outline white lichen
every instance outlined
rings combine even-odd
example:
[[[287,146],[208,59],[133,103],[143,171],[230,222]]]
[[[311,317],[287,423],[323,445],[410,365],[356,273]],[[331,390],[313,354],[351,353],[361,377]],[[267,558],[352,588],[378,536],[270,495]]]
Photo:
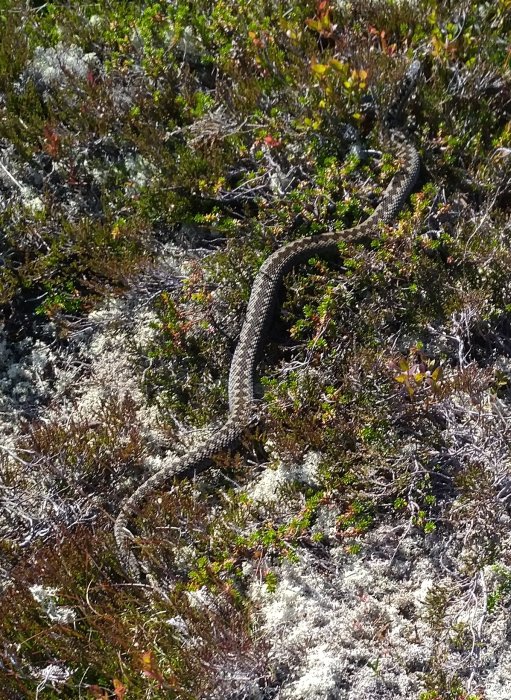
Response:
[[[70,607],[57,604],[58,596],[57,588],[47,587],[37,584],[28,587],[35,601],[39,603],[42,609],[51,622],[64,625],[72,624],[76,619],[76,612]]]

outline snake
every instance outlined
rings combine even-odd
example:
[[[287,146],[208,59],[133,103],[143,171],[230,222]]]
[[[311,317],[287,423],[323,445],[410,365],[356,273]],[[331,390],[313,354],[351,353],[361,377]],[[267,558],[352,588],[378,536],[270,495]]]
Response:
[[[133,535],[129,529],[130,521],[139,514],[144,504],[171,482],[194,477],[209,467],[217,454],[230,449],[239,442],[244,432],[259,420],[255,392],[256,367],[279,296],[279,292],[284,276],[298,264],[316,256],[327,257],[339,255],[339,243],[344,242],[356,242],[376,234],[381,224],[390,224],[397,216],[417,182],[420,170],[420,157],[408,134],[400,125],[402,110],[414,89],[421,73],[421,61],[414,60],[401,78],[393,100],[381,119],[381,137],[383,145],[398,159],[400,165],[384,192],[379,203],[370,216],[352,228],[326,231],[285,243],[266,258],[255,277],[239,339],[231,362],[228,382],[229,412],[225,423],[210,436],[200,442],[182,456],[166,456],[161,468],[148,478],[130,495],[123,500],[114,524],[114,533],[119,561],[127,577],[134,581],[142,581],[147,578],[141,564],[132,550]]]

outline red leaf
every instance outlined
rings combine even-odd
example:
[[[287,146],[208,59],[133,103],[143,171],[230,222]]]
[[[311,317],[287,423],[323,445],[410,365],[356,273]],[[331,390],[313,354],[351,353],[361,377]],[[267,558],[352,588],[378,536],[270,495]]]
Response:
[[[114,693],[117,700],[123,700],[127,690],[127,688],[122,682],[115,678],[113,679]]]
[[[276,139],[272,136],[270,135],[266,135],[263,140],[266,144],[271,147],[277,147],[281,146],[281,141],[280,141]]]

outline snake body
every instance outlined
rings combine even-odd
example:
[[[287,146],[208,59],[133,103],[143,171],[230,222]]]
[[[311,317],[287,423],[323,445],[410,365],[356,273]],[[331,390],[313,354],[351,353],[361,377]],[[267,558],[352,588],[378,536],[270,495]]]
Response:
[[[257,361],[276,302],[280,285],[285,274],[297,264],[314,256],[330,256],[338,253],[338,242],[360,240],[375,232],[380,222],[389,223],[395,218],[416,183],[420,167],[419,155],[404,133],[396,127],[403,107],[417,81],[420,71],[420,62],[414,61],[410,66],[382,123],[383,140],[388,147],[401,161],[401,168],[392,179],[375,211],[364,221],[352,228],[339,231],[329,231],[287,243],[270,255],[262,265],[254,281],[241,333],[231,364],[229,376],[229,415],[224,425],[210,437],[181,457],[168,457],[161,469],[142,483],[135,492],[124,500],[114,525],[114,532],[120,561],[127,575],[134,580],[142,580],[142,569],[130,546],[132,537],[128,527],[130,519],[135,516],[150,496],[174,479],[192,477],[208,467],[214,455],[233,446],[240,438],[245,429],[257,419],[255,407],[254,382]]]

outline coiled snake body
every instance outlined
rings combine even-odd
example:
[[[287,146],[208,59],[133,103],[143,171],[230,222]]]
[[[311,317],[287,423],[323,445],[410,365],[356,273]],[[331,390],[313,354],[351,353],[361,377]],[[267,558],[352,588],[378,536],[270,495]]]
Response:
[[[390,182],[377,208],[365,221],[350,229],[326,232],[287,243],[277,250],[266,259],[255,278],[238,344],[233,357],[229,377],[229,416],[224,425],[209,438],[180,458],[172,458],[123,502],[113,528],[120,560],[128,576],[135,580],[142,580],[142,569],[130,546],[131,535],[128,529],[129,520],[136,515],[149,496],[175,478],[191,477],[207,468],[213,456],[237,442],[246,428],[255,421],[254,378],[258,354],[265,339],[266,330],[276,302],[279,287],[285,274],[298,263],[313,256],[336,255],[340,241],[352,241],[364,238],[376,230],[380,222],[389,223],[394,219],[417,181],[420,165],[417,151],[404,134],[396,126],[401,110],[415,85],[420,73],[420,64],[415,60],[410,66],[401,83],[396,96],[383,121],[383,140],[401,161],[402,166]]]

